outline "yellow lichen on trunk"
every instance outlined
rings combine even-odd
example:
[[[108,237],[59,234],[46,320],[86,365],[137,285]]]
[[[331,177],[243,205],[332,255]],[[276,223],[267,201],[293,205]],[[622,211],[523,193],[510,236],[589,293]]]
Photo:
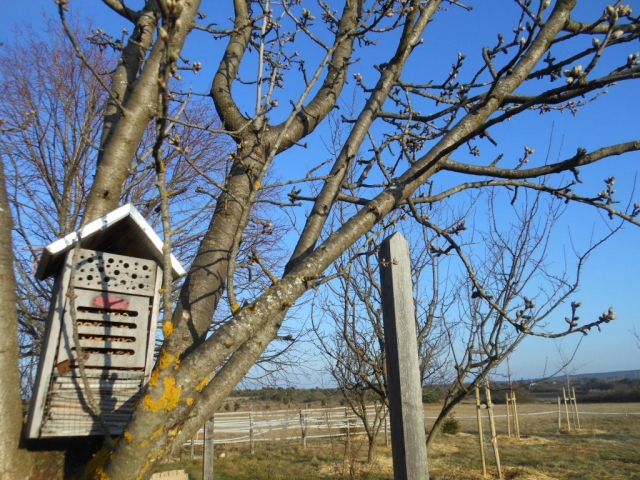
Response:
[[[173,368],[176,370],[179,368],[180,364],[180,357],[178,352],[175,356],[175,363]]]
[[[175,360],[175,357],[167,352],[166,349],[162,348],[158,360],[158,368],[161,369],[165,369],[169,367]]]
[[[198,384],[196,387],[197,392],[198,391],[201,391],[207,384],[209,380],[209,378],[208,377],[204,377]]]
[[[141,470],[141,471],[137,478],[138,480],[142,478],[144,474],[148,469],[150,465],[150,462],[147,460],[145,463],[145,464]]]
[[[156,370],[154,370],[151,375],[151,377],[148,384],[151,386],[156,386],[159,376],[159,372]]]
[[[162,330],[163,330],[164,337],[167,338],[173,333],[174,329],[174,327],[173,322],[172,322],[168,320],[164,322]]]
[[[150,394],[145,395],[143,402],[143,407],[147,410],[155,413],[163,409],[167,411],[171,411],[179,404],[182,388],[176,385],[176,381],[175,377],[167,377],[163,379],[164,385],[164,390],[160,400],[154,400]]]
[[[161,427],[152,433],[152,434],[150,438],[152,440],[160,436],[163,432],[163,427]]]

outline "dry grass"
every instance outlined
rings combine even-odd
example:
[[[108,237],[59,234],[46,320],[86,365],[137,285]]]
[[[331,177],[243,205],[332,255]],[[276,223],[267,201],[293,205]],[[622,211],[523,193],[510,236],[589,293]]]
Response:
[[[640,413],[640,404],[596,404],[580,406],[581,431],[558,431],[557,414],[528,416],[523,414],[555,411],[556,406],[547,404],[519,405],[521,439],[506,437],[505,406],[495,406],[498,440],[503,476],[507,480],[538,480],[559,479],[563,480],[640,479],[640,415],[602,415],[606,413]],[[250,455],[247,444],[216,446],[215,478],[223,480],[238,479],[392,479],[393,475],[390,447],[376,446],[376,460],[371,464],[366,463],[367,445],[363,436],[352,439],[349,449],[343,437],[308,443],[308,448],[303,449],[298,440],[258,443],[255,455]],[[461,405],[454,413],[461,424],[461,433],[457,435],[441,435],[429,451],[429,467],[431,480],[479,480],[483,478],[480,457],[474,405]],[[201,458],[192,462],[168,463],[162,469],[186,468],[192,479],[201,479]],[[484,447],[487,454],[488,479],[498,478],[490,443]],[[426,417],[434,416],[437,406],[426,407]],[[563,427],[567,426],[563,411]],[[485,428],[488,433],[488,425],[485,417]],[[589,411],[600,415],[587,415]],[[224,458],[218,458],[221,453],[225,453]],[[427,419],[428,426],[434,421]]]

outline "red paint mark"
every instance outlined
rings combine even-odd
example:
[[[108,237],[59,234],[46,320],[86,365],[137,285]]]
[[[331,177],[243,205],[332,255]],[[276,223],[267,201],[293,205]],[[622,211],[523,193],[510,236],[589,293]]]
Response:
[[[129,306],[129,302],[123,299],[117,297],[109,296],[98,296],[93,298],[93,302],[97,307],[107,309],[127,309]]]

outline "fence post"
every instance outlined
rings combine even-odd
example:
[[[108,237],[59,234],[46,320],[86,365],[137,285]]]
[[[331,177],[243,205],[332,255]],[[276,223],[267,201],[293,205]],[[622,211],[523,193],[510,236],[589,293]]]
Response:
[[[487,409],[489,418],[492,438],[491,439],[491,443],[492,443],[498,472],[498,476],[499,480],[502,480],[501,466],[500,462],[496,430],[495,425],[493,413],[493,407],[491,399],[491,395],[490,391],[489,380],[485,378],[485,392]]]
[[[563,386],[563,398],[565,407],[567,423],[567,431],[571,431],[571,424],[570,420],[568,407],[567,403],[568,399],[566,395],[565,389]]]
[[[250,452],[251,454],[255,454],[255,447],[254,432],[253,411],[252,409],[249,414],[249,424],[250,432],[249,430],[250,442]]]
[[[515,430],[515,434],[517,439],[520,439],[519,420],[519,416],[517,406],[517,401],[516,397],[515,392],[512,391],[512,408],[514,415],[515,422],[514,424]]]
[[[476,407],[478,429],[479,435],[479,439],[480,453],[482,462],[483,478],[486,478],[487,473],[486,470],[486,463],[484,447],[484,435],[482,421],[482,415],[481,411],[482,407],[480,396],[479,386],[476,385],[475,389]]]
[[[577,404],[577,400],[575,391],[575,387],[572,387],[573,395],[573,401],[575,412],[577,423],[577,427],[579,430],[581,429],[578,410]]]
[[[307,446],[306,430],[305,419],[305,412],[304,414],[302,408],[300,408],[299,411],[300,419],[301,435],[303,446],[305,449]]]
[[[214,476],[214,417],[212,417],[205,423],[204,436],[203,468],[203,480],[213,480]]]
[[[194,457],[194,436],[191,437],[190,446],[190,460],[192,461]],[[194,434],[197,435],[197,434],[198,433]]]
[[[558,430],[561,430],[562,428],[562,410],[560,407],[560,397],[558,397]]]
[[[511,425],[510,404],[510,399],[509,393],[505,394],[505,398],[506,402],[505,401],[506,408],[507,428],[507,436],[511,438]]]
[[[346,427],[347,445],[350,450],[351,443],[350,434],[350,425],[349,418],[348,409],[349,408],[345,407],[345,415]]]
[[[389,414],[386,405],[383,405],[384,413],[384,430],[385,446],[389,446],[388,429],[388,424]]]
[[[382,242],[379,255],[383,318],[387,364],[388,389],[394,474],[396,480],[429,479],[424,414],[419,366],[409,249],[407,240],[399,233],[395,233]]]

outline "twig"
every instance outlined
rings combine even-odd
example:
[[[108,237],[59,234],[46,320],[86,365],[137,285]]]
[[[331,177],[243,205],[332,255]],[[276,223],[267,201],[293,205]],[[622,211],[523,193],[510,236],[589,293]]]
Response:
[[[77,55],[109,95],[113,102],[121,111],[122,115],[126,115],[127,111],[102,78],[85,56],[80,47],[75,37],[70,30],[66,21],[65,10],[69,9],[66,5],[67,2],[63,0],[56,0],[58,5],[58,10],[63,28],[73,47]]]
[[[268,277],[274,286],[277,282],[278,284],[278,279],[273,274],[264,263],[260,257],[257,251],[257,247],[252,247],[251,251],[254,259]]]

